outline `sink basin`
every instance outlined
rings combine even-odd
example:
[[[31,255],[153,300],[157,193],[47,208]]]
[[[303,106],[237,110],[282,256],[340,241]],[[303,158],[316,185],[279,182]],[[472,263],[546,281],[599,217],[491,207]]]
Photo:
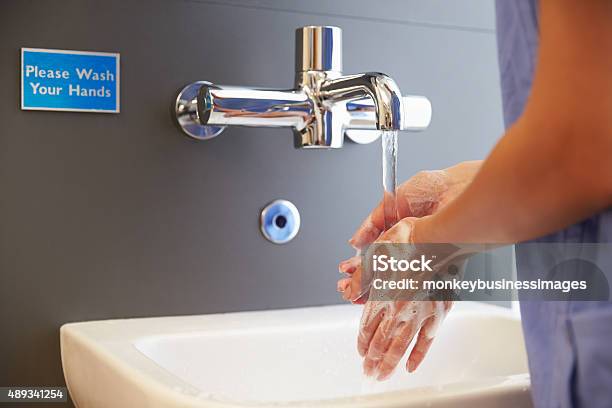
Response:
[[[478,303],[458,302],[442,326],[425,361],[415,373],[406,373],[403,360],[389,381],[379,382],[363,377],[360,359],[356,351],[356,339],[361,307],[349,305],[207,315],[98,321],[66,324],[61,329],[61,346],[63,369],[71,396],[78,408],[160,407],[169,408],[273,406],[423,407],[531,407],[526,357],[519,318],[508,309]]]

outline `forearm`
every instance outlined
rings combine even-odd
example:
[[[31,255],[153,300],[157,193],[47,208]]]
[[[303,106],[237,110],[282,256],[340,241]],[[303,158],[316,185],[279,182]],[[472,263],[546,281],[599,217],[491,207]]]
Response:
[[[555,231],[610,206],[612,202],[612,4],[602,0],[579,2],[568,0],[542,0],[540,13],[541,39],[537,68],[529,101],[521,118],[502,138],[465,191],[450,204],[423,222],[427,225],[416,240],[451,242],[510,243],[529,239]]]
[[[612,179],[606,172],[611,173],[609,151],[602,146],[579,147],[584,144],[576,135],[563,135],[544,124],[520,122],[508,131],[485,162],[472,182],[462,194],[436,214],[424,220],[426,227],[419,229],[426,234],[414,238],[421,241],[448,242],[510,243],[537,237],[562,228],[610,205],[612,198]]]

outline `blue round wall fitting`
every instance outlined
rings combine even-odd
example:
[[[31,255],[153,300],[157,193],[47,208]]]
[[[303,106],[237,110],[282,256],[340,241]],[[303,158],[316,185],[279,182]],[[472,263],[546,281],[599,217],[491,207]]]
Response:
[[[297,234],[299,230],[301,221],[299,212],[296,206],[289,201],[280,199],[270,203],[262,210],[260,218],[260,229],[265,238],[271,242],[277,244],[283,244],[292,240]]]

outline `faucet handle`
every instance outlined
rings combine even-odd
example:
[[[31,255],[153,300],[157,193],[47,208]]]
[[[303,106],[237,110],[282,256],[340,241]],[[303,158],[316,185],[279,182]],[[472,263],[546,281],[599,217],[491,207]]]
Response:
[[[374,102],[371,98],[366,98],[360,100],[347,103],[347,108],[350,118],[345,134],[348,137],[353,141],[360,144],[367,144],[375,141],[380,137],[381,131],[373,128],[376,122]],[[415,96],[411,95],[402,97],[402,126],[401,130],[418,131],[427,129],[431,121],[432,113],[432,105],[428,98],[421,96]]]
[[[431,123],[432,113],[432,105],[428,98],[421,96],[411,95],[411,96],[402,96],[403,109],[402,130],[418,131],[427,129]]]
[[[296,73],[308,71],[318,71],[342,73],[342,32],[339,27],[329,26],[306,26],[296,29]]]

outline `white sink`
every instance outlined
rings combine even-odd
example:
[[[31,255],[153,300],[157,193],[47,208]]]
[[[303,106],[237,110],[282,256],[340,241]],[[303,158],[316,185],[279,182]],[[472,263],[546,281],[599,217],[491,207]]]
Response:
[[[478,303],[458,302],[442,326],[426,359],[415,373],[406,373],[403,363],[386,382],[376,382],[362,376],[360,359],[356,351],[356,337],[361,307],[348,305],[270,311],[191,316],[114,320],[65,324],[61,329],[61,347],[64,372],[71,396],[78,408],[162,407],[166,408],[191,407],[297,406],[416,407],[530,407],[529,380],[520,320],[510,310]]]

